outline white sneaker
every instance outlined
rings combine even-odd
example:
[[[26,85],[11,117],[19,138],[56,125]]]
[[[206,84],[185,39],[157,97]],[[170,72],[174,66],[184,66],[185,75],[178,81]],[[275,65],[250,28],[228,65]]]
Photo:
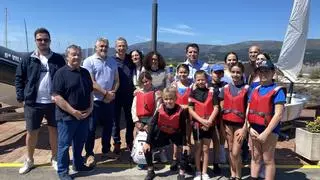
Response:
[[[34,166],[34,162],[28,159],[27,158],[24,162],[23,167],[22,166],[19,170],[19,174],[25,174],[29,172]]]
[[[56,157],[53,157],[51,160],[51,165],[57,172],[58,168]]]
[[[204,174],[202,174],[202,180],[209,180],[210,178],[208,174],[206,173]]]
[[[201,172],[196,172],[196,174],[194,178],[192,179],[195,180],[201,180]]]
[[[161,150],[159,155],[160,157],[160,161],[163,163],[167,163],[168,161],[167,154],[166,156],[166,151],[165,150]]]

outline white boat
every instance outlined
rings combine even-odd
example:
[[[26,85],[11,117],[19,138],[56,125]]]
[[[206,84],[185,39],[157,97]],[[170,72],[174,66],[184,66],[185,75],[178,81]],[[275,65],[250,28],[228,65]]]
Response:
[[[287,103],[285,106],[285,111],[281,122],[285,122],[293,120],[298,118],[304,106],[308,99],[308,97],[303,95],[297,94],[293,94],[293,85],[297,80],[297,76],[300,72],[302,67],[306,46],[308,30],[309,18],[310,4],[310,0],[294,0],[291,14],[286,34],[283,43],[277,65],[279,69],[290,82],[290,86],[288,90],[288,94]]]

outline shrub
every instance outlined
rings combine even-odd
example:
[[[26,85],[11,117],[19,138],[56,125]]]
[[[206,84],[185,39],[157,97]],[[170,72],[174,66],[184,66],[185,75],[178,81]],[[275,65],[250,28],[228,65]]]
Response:
[[[306,126],[308,131],[312,132],[313,133],[320,133],[320,116],[318,116],[314,121],[310,122],[308,122]]]

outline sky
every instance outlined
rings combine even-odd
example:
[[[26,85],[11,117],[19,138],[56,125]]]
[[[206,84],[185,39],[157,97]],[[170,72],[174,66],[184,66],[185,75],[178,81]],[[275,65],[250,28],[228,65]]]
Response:
[[[50,31],[52,42],[51,46],[53,50],[61,52],[70,44],[77,44],[84,48],[93,47],[95,40],[99,37],[105,37],[110,40],[110,45],[113,46],[116,39],[120,36],[125,37],[130,45],[131,44],[147,41],[151,39],[152,0],[79,0],[75,1],[71,0],[0,0],[0,20],[0,45],[4,46],[5,8],[7,8],[8,16],[8,47],[18,51],[26,51],[26,45],[24,25],[24,19],[26,20],[29,44],[29,49],[35,49],[33,33],[38,27],[45,27]],[[182,42],[193,42],[201,44],[223,45],[252,40],[275,40],[282,41],[285,34],[293,3],[293,0],[158,0],[158,41],[175,43]],[[320,0],[311,0],[311,6],[308,38],[320,38]]]

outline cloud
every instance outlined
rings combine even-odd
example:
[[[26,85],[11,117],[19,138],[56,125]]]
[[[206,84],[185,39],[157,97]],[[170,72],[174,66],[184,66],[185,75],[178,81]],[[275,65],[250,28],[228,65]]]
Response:
[[[135,37],[140,40],[145,41],[149,41],[152,39],[144,36],[136,35]]]
[[[159,27],[159,32],[162,33],[167,33],[181,35],[191,36],[195,36],[197,34],[189,30],[185,30],[176,28],[169,28],[163,27]]]
[[[189,30],[193,29],[189,26],[185,24],[179,24],[175,27],[182,30],[184,29],[185,30]]]

